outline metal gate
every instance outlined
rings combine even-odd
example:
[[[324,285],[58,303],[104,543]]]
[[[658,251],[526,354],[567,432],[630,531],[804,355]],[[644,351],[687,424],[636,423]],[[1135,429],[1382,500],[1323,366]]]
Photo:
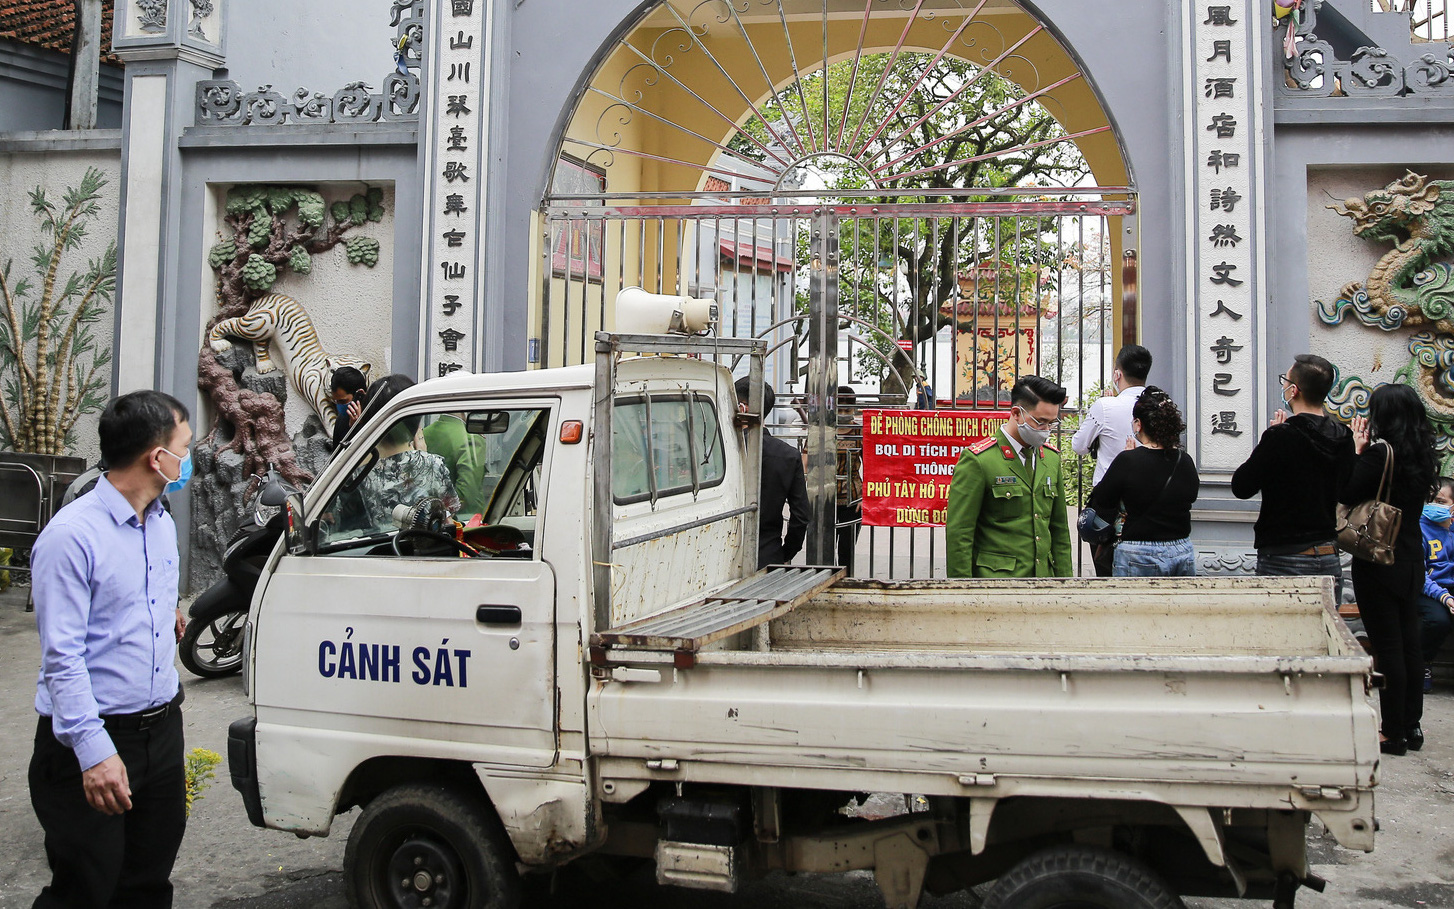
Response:
[[[1135,193],[1124,187],[1070,189],[935,190],[934,202],[906,193],[886,203],[883,191],[833,191],[832,197],[800,191],[726,192],[687,198],[680,194],[554,196],[543,221],[538,351],[531,358],[543,367],[589,363],[593,332],[613,328],[613,300],[620,289],[635,285],[656,293],[718,298],[723,337],[762,337],[770,341],[765,376],[779,397],[769,430],[804,450],[812,514],[805,554],[810,564],[839,564],[835,540],[852,536],[852,575],[897,578],[944,576],[943,528],[857,527],[855,498],[861,495],[861,411],[872,408],[1008,409],[1008,390],[1022,374],[1038,373],[1065,385],[1070,396],[1059,442],[1068,456],[1069,434],[1108,373],[1122,330],[1113,320],[1113,300],[1134,299],[1135,222]],[[1089,491],[1089,465],[1067,456],[1068,498],[1077,507]]]

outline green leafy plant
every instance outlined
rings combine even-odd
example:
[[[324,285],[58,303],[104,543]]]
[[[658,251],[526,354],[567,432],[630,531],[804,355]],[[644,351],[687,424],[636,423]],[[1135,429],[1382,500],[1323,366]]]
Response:
[[[220,765],[222,758],[218,753],[202,748],[195,748],[187,754],[185,762],[186,796],[186,812],[189,817],[194,803],[203,798],[202,794],[215,777],[215,769]]]
[[[30,192],[30,208],[40,223],[45,241],[32,249],[33,276],[17,277],[12,259],[0,266],[0,415],[0,441],[17,451],[57,455],[66,453],[79,417],[99,409],[105,402],[109,384],[110,348],[99,345],[92,331],[110,306],[115,292],[116,250],[113,240],[101,254],[61,280],[62,263],[83,244],[89,222],[100,212],[101,191],[108,183],[98,168],[88,168],[78,185],[66,189],[57,205],[40,186]]]

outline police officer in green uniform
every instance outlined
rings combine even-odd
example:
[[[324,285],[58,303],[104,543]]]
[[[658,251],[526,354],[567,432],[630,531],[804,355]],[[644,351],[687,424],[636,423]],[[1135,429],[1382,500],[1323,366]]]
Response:
[[[1056,424],[1067,393],[1062,387],[1040,376],[1026,376],[1017,381],[1011,392],[1011,416],[997,434],[965,449],[957,462],[949,490],[946,527],[947,543],[947,574],[952,577],[1038,577],[1073,576],[1072,555],[1059,451],[1045,443]]]

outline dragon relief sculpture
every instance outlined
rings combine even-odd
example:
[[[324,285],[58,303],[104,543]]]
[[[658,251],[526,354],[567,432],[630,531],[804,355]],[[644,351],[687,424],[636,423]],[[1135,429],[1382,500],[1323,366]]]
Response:
[[[1438,331],[1454,334],[1454,271],[1448,263],[1435,260],[1454,251],[1454,181],[1432,181],[1409,170],[1405,176],[1365,195],[1363,199],[1351,198],[1328,208],[1355,221],[1354,234],[1362,239],[1394,243],[1394,248],[1380,259],[1364,282],[1349,282],[1331,305],[1318,302],[1319,315],[1326,324],[1339,325],[1349,314],[1363,324],[1389,331],[1431,325]]]
[[[1327,325],[1339,325],[1349,318],[1384,331],[1419,328],[1408,340],[1409,362],[1394,373],[1392,381],[1410,385],[1420,394],[1432,421],[1446,474],[1454,465],[1454,266],[1442,259],[1454,253],[1454,181],[1433,180],[1411,171],[1379,190],[1326,207],[1355,221],[1354,235],[1372,241],[1392,243],[1394,248],[1380,258],[1365,281],[1346,284],[1334,302],[1314,301],[1316,316]],[[1345,421],[1364,411],[1374,386],[1358,376],[1339,376],[1327,401],[1330,410]]]

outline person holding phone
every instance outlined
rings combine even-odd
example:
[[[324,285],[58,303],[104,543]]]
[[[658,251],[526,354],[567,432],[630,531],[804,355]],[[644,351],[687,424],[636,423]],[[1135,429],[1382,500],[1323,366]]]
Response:
[[[330,388],[336,413],[332,439],[333,447],[337,449],[352,426],[356,421],[359,413],[366,400],[366,381],[361,371],[356,368],[347,366],[336,369],[332,374]]]

